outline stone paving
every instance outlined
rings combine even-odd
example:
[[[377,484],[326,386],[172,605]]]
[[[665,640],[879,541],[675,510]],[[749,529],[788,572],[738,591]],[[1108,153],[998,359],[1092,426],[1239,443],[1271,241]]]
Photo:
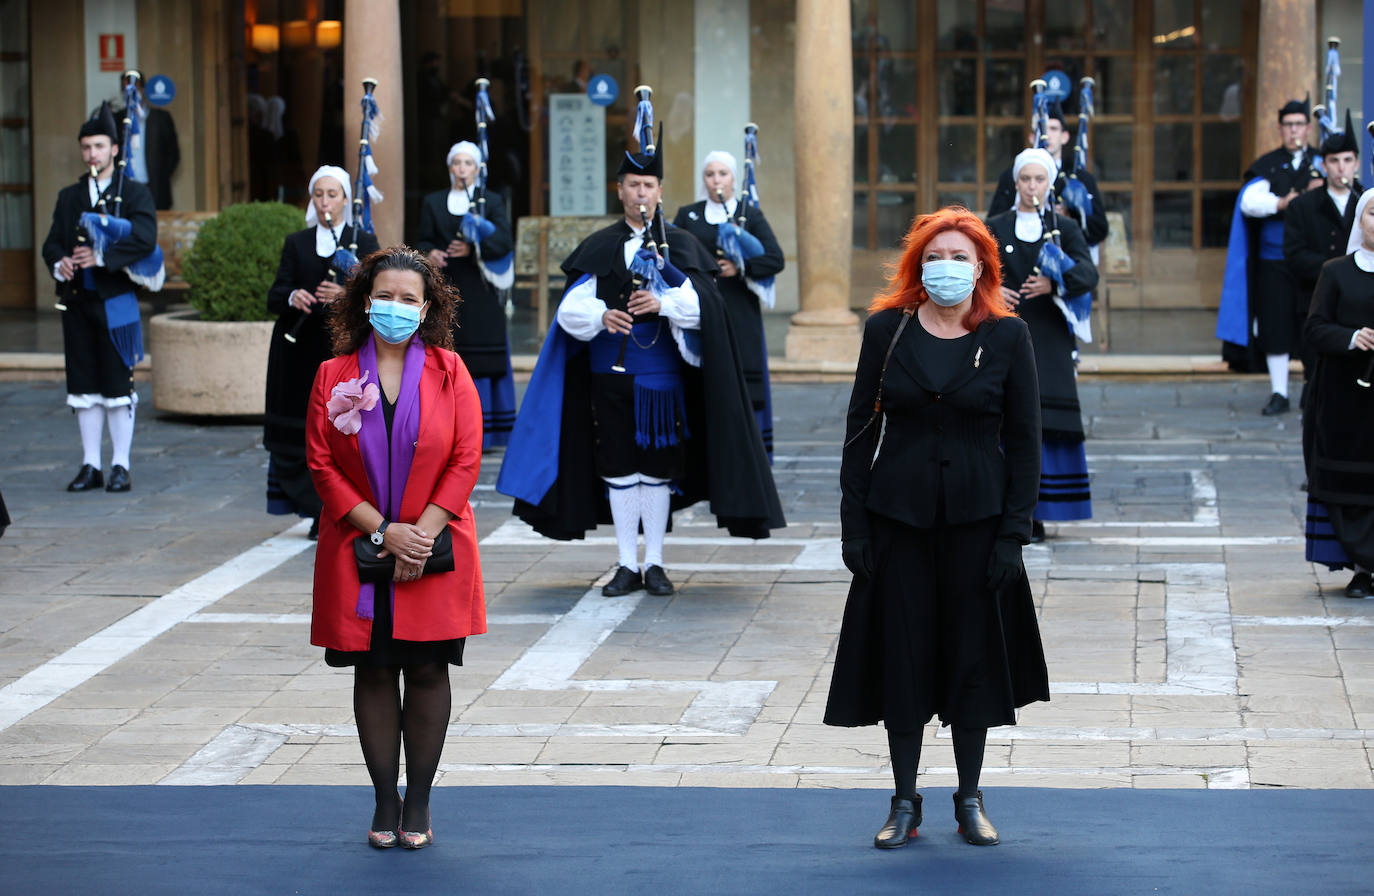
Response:
[[[1026,551],[1049,661],[1053,700],[1024,709],[1020,725],[990,732],[985,786],[1209,788],[1374,786],[1369,748],[1374,722],[1374,603],[1344,598],[1345,577],[1303,562],[1299,420],[1260,417],[1266,382],[1213,378],[1196,381],[1094,379],[1080,385],[1089,426],[1096,518],[1051,528],[1052,539]],[[307,639],[313,547],[302,524],[262,512],[266,460],[257,426],[157,417],[145,385],[129,495],[67,494],[62,488],[78,466],[76,429],[57,383],[9,384],[0,395],[0,485],[15,521],[0,542],[0,784],[366,784],[352,720],[350,674],[328,668]],[[846,384],[782,384],[775,388],[778,424],[776,476],[791,526],[764,543],[724,539],[704,512],[678,514],[667,548],[668,568],[681,590],[671,597],[602,598],[594,583],[609,575],[615,554],[609,526],[584,543],[546,542],[519,524],[492,488],[500,456],[489,456],[475,496],[490,619],[490,633],[469,641],[466,666],[453,670],[453,713],[440,784],[590,784],[889,788],[882,730],[826,728],[821,721],[847,582],[838,547],[837,478]],[[923,756],[922,787],[954,784],[949,736],[932,725]]]

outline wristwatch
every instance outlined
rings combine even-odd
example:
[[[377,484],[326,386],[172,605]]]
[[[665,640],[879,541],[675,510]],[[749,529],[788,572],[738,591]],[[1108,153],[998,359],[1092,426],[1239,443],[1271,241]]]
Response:
[[[384,519],[373,533],[369,536],[372,543],[377,546],[381,546],[384,540],[383,535],[389,524],[389,521]]]

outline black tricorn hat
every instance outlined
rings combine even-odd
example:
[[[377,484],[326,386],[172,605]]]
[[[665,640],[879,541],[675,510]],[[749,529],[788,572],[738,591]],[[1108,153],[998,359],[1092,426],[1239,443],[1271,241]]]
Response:
[[[119,132],[115,119],[108,101],[102,101],[100,108],[87,120],[80,127],[78,139],[94,136],[108,136],[112,142],[119,142]]]
[[[663,177],[663,168],[661,148],[662,138],[662,123],[659,124],[657,146],[649,147],[653,152],[646,152],[642,146],[641,151],[633,153],[626,151],[617,171],[617,178],[630,174],[653,176],[661,181]]]
[[[1300,102],[1295,99],[1290,100],[1278,111],[1278,119],[1280,123],[1285,116],[1293,114],[1301,114],[1310,121],[1311,114],[1310,99],[1310,93]]]
[[[1323,156],[1344,152],[1359,154],[1359,143],[1353,127],[1350,111],[1347,107],[1344,130],[1330,134],[1321,145],[1319,154]]]

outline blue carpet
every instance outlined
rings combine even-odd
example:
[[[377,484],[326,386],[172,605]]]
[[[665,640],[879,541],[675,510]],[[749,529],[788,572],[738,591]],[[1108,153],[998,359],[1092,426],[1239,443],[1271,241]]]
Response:
[[[199,894],[495,893],[510,894],[835,894],[938,893],[1159,894],[1370,893],[1374,887],[1374,791],[1253,790],[1249,791],[988,789],[985,803],[1004,840],[1000,847],[967,846],[955,832],[948,789],[926,790],[925,819],[918,840],[897,851],[875,851],[870,841],[886,814],[888,796],[883,791],[534,786],[438,788],[434,797],[436,845],[421,852],[371,850],[363,842],[371,804],[370,789],[343,787],[0,787],[0,892],[47,895],[74,893]]]

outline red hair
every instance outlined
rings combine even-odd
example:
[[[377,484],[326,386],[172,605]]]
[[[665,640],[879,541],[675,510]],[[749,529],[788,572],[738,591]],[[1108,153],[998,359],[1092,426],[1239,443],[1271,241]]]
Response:
[[[870,313],[895,308],[918,307],[930,298],[921,282],[923,255],[930,242],[941,233],[954,230],[969,238],[983,267],[981,275],[975,283],[971,305],[962,322],[967,329],[974,330],[986,319],[1012,316],[1014,312],[1009,309],[1000,292],[1001,276],[997,242],[981,219],[964,207],[950,206],[917,218],[904,238],[902,256],[891,269],[887,287],[875,297],[869,308]]]

